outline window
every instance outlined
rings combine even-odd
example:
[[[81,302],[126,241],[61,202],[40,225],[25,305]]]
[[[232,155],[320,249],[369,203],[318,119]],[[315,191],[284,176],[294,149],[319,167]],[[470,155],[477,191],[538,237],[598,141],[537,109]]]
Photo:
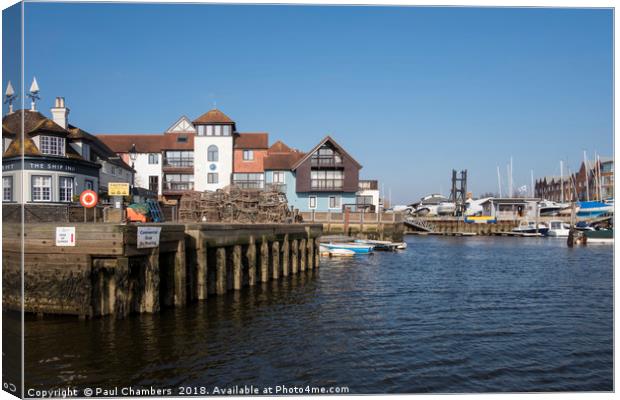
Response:
[[[85,180],[85,190],[94,190],[94,182],[91,180]]]
[[[231,126],[229,125],[227,125],[222,127],[223,131],[222,135],[225,136],[231,136]]]
[[[204,136],[205,134],[205,126],[203,125],[199,125],[198,128],[198,136]]]
[[[262,189],[264,186],[264,173],[233,173],[233,183],[238,186],[242,188],[247,188]]]
[[[218,150],[217,146],[213,145],[210,145],[208,148],[208,161],[213,162],[217,162],[219,157]]]
[[[215,136],[222,136],[222,126],[220,125],[216,125],[215,127],[214,125]]]
[[[52,201],[51,192],[52,180],[51,176],[40,176],[34,175],[31,177],[32,181],[32,188],[31,193],[32,201]]]
[[[206,128],[206,135],[209,136],[213,136],[214,134],[214,126],[212,125],[207,125]]]
[[[65,139],[60,137],[50,136],[40,136],[39,142],[40,146],[40,150],[42,154],[64,156],[65,154]]]
[[[59,179],[59,201],[64,202],[71,202],[73,199],[73,189],[74,181],[73,177],[68,177],[60,176]]]
[[[164,164],[165,166],[180,167],[191,167],[195,164],[193,163],[194,159],[194,151],[166,151],[165,155]]]
[[[344,172],[341,170],[311,170],[311,187],[314,189],[333,189],[338,190],[342,189],[344,182]]]
[[[335,209],[340,208],[340,196],[330,196],[329,199],[329,208],[331,209]]]
[[[243,150],[243,160],[246,161],[250,161],[254,160],[254,154],[253,150]]]
[[[156,153],[149,153],[148,158],[148,164],[154,165],[158,164],[159,160],[159,155]]]
[[[4,202],[8,202],[12,201],[12,191],[13,181],[12,176],[6,176],[4,177],[3,178],[3,200]]]
[[[179,143],[186,143],[188,140],[187,136],[180,136],[182,135],[178,136],[177,141]]]
[[[165,184],[164,188],[167,190],[176,191],[193,190],[194,176],[193,174],[166,174],[164,180],[165,178]]]
[[[207,183],[210,184],[217,184],[218,182],[218,173],[208,173],[207,179]]]
[[[154,191],[152,192],[158,193],[158,176],[149,176],[149,190]]]
[[[284,184],[285,182],[285,171],[273,171],[273,183],[278,184]]]
[[[82,157],[86,160],[90,160],[90,147],[88,144],[84,143],[82,145]]]
[[[309,208],[312,209],[316,209],[317,205],[317,200],[316,196],[310,196],[309,199]]]
[[[338,166],[342,164],[342,158],[340,154],[328,144],[324,144],[324,145],[312,155],[311,161],[313,166]]]

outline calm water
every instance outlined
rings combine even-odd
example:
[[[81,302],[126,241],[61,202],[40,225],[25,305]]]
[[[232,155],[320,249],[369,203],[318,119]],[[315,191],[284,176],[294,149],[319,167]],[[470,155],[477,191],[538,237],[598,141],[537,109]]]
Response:
[[[182,310],[167,310],[156,316],[133,316],[122,321],[111,318],[80,321],[75,318],[28,319],[26,328],[26,387],[120,385],[175,387],[181,385],[286,385],[349,386],[351,393],[546,391],[613,391],[613,248],[608,246],[568,249],[564,240],[483,238],[411,237],[405,253],[382,253],[353,259],[323,260],[320,271],[279,283],[201,302]]]

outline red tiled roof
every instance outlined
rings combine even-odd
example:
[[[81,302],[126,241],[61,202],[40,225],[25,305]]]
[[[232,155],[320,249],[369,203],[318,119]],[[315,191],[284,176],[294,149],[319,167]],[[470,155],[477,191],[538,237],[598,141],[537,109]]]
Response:
[[[269,154],[263,159],[264,170],[290,170],[297,162],[299,160],[305,156],[305,153],[297,151],[292,151],[288,153]]]
[[[273,144],[269,149],[268,152],[269,154],[282,153],[289,153],[293,150],[292,149],[286,145],[286,144],[279,140]]]
[[[234,145],[235,149],[268,149],[268,133],[238,133],[235,138]]]
[[[135,144],[137,153],[158,153],[164,150],[193,150],[194,146],[194,133],[178,133],[155,134],[100,134],[96,136],[105,144],[116,153],[125,153],[129,152],[133,144]],[[180,137],[187,137],[186,141],[182,142],[178,141]]]
[[[216,109],[213,109],[202,115],[192,122],[195,124],[204,124],[208,123],[223,124],[234,124],[234,121],[232,120],[222,112]]]

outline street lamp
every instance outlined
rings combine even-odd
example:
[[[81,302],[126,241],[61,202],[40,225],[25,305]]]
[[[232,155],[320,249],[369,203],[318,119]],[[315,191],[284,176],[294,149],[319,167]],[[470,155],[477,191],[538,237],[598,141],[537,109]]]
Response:
[[[132,144],[132,146],[129,152],[129,155],[132,162],[131,166],[132,170],[131,172],[132,176],[131,183],[131,195],[133,195],[134,181],[134,177],[135,171],[134,169],[135,165],[135,161],[137,158],[137,153],[135,144]]]

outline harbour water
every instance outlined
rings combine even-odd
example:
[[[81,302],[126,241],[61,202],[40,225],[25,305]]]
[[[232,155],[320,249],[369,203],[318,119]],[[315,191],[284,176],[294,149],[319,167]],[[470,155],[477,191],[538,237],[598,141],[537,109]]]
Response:
[[[161,314],[132,315],[125,319],[101,318],[83,321],[73,317],[26,317],[25,346],[26,388],[138,386],[174,389],[181,386],[208,387],[299,385],[348,387],[350,393],[487,392],[520,391],[613,391],[613,246],[566,247],[565,240],[482,237],[409,237],[407,251],[343,259],[322,259],[321,268],[281,281],[213,297],[185,308],[164,310]]]

